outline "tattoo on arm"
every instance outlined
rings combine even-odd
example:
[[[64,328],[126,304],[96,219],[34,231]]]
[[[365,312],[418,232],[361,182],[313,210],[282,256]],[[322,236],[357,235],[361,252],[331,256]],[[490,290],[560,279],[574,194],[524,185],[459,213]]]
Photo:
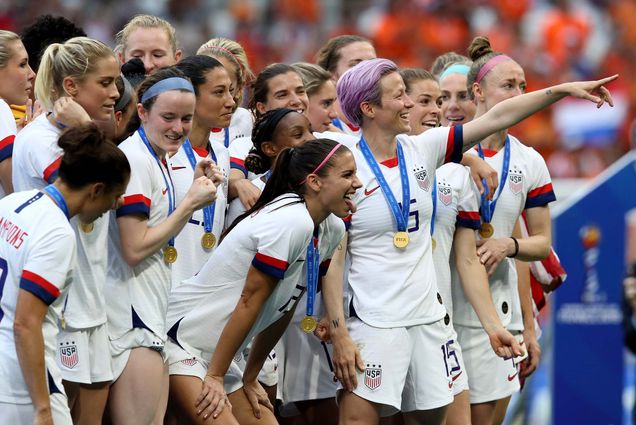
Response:
[[[547,89],[546,94],[548,96],[552,95],[552,91],[551,89]]]
[[[339,319],[335,319],[337,320],[332,320],[332,325],[334,329],[339,327]]]

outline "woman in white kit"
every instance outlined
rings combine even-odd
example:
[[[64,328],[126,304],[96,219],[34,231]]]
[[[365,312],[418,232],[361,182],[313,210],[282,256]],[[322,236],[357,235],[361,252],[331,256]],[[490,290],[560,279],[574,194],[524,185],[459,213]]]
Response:
[[[301,146],[284,150],[279,154],[273,171],[256,205],[237,219],[219,246],[198,274],[185,282],[171,294],[168,315],[170,327],[168,347],[171,381],[171,405],[184,423],[205,423],[211,419],[220,424],[276,423],[266,393],[257,381],[257,376],[267,356],[291,319],[298,300],[307,287],[311,293],[344,233],[344,225],[340,219],[356,209],[350,198],[360,185],[351,153],[346,147],[327,139],[307,141]],[[233,359],[250,341],[255,338],[243,374]],[[229,399],[233,409],[226,408]]]
[[[0,198],[13,192],[12,174],[11,170],[13,146],[18,129],[9,105],[23,105],[27,104],[33,85],[35,74],[29,65],[29,58],[24,46],[18,35],[10,31],[0,30],[0,156]]]
[[[168,394],[167,367],[164,363],[163,350],[166,338],[165,324],[168,296],[171,285],[171,265],[180,255],[174,246],[174,238],[185,225],[194,212],[213,202],[222,176],[208,158],[197,162],[191,187],[177,204],[171,170],[166,161],[167,156],[176,152],[187,137],[191,127],[195,106],[195,95],[192,85],[179,70],[172,67],[158,70],[144,80],[138,90],[137,112],[141,125],[133,135],[119,145],[131,162],[132,174],[123,199],[123,205],[112,215],[109,237],[109,262],[106,291],[115,294],[107,304],[108,324],[114,381],[110,389],[109,404],[110,416],[114,424],[139,423],[162,423]]]
[[[323,285],[323,297],[330,321],[330,331],[334,344],[335,371],[345,391],[339,393],[341,423],[377,423],[380,416],[402,409],[407,423],[444,423],[447,405],[453,401],[452,382],[446,354],[440,349],[448,344],[452,334],[443,304],[439,301],[431,251],[430,221],[432,210],[431,189],[436,168],[451,160],[459,161],[461,154],[487,135],[508,127],[534,112],[568,95],[582,97],[602,104],[610,95],[602,86],[613,78],[592,82],[568,83],[506,101],[480,118],[462,126],[432,129],[418,136],[405,136],[410,130],[408,118],[413,103],[406,93],[403,81],[394,63],[384,59],[362,61],[345,73],[338,82],[337,89],[343,112],[353,124],[361,125],[363,137],[352,147],[364,189],[353,198],[358,210],[351,217],[347,248],[350,260],[347,282],[351,290],[350,316],[345,327],[340,286],[335,282]],[[335,267],[331,272],[337,279],[343,272]],[[344,260],[338,259],[332,265],[343,266]],[[600,98],[588,93],[600,89]],[[361,349],[357,356],[355,341]],[[407,348],[398,351],[393,348],[398,346]]]
[[[63,43],[52,43],[43,53],[35,83],[35,93],[45,112],[29,123],[15,138],[13,162],[13,182],[16,190],[40,189],[56,180],[63,153],[56,140],[67,125],[94,120],[101,123],[112,122],[115,106],[118,96],[115,80],[119,75],[119,69],[113,51],[101,42],[85,37],[75,37]],[[95,423],[101,420],[108,394],[108,384],[112,379],[106,320],[106,301],[103,289],[106,277],[107,255],[108,217],[101,217],[90,223],[82,223],[81,216],[70,220],[77,237],[77,265],[74,269],[74,281],[64,301],[58,338],[57,361],[65,383],[74,420],[80,423]],[[61,349],[71,345],[75,346],[77,359],[69,359]],[[62,123],[60,115],[69,116],[73,117],[73,122]]]
[[[434,245],[432,253],[436,272],[438,290],[447,312],[448,317],[452,325],[451,268],[456,268],[471,303],[475,308],[488,336],[492,348],[498,356],[506,358],[522,354],[519,345],[513,336],[504,328],[492,302],[485,268],[480,264],[476,254],[475,233],[480,227],[478,198],[468,169],[459,164],[449,163],[437,169],[431,195],[433,204],[430,232]],[[403,69],[399,71],[404,81],[407,95],[415,102],[409,114],[411,135],[418,135],[429,129],[439,126],[440,117],[441,89],[434,76],[423,69]],[[448,410],[446,424],[451,425],[470,425],[471,419],[468,382],[461,349],[454,331],[451,343],[445,346],[449,372],[452,378],[454,399]]]
[[[59,147],[64,153],[59,169],[59,179],[40,190],[34,189],[13,194],[0,201],[0,219],[4,224],[0,237],[0,285],[3,289],[0,294],[0,377],[5,384],[0,387],[0,417],[3,423],[19,425],[43,424],[68,425],[73,424],[67,398],[55,358],[58,350],[70,361],[78,361],[78,353],[74,344],[59,346],[56,337],[65,295],[73,284],[73,270],[76,266],[76,236],[68,221],[74,216],[78,215],[83,223],[90,223],[118,204],[129,178],[130,166],[124,154],[91,123],[68,130],[59,139]]]
[[[177,203],[181,202],[191,185],[197,162],[204,160],[212,161],[219,169],[226,180],[229,174],[229,154],[225,146],[211,137],[210,128],[227,128],[230,124],[235,103],[231,91],[231,82],[227,71],[219,61],[207,56],[195,55],[184,59],[176,65],[192,83],[197,98],[190,132],[186,140],[175,154],[169,158],[176,194]],[[173,288],[177,286],[184,280],[196,274],[209,257],[216,246],[224,228],[227,202],[227,184],[225,181],[219,188],[215,202],[194,213],[185,226],[175,238],[175,247],[180,254],[172,267],[172,282]]]

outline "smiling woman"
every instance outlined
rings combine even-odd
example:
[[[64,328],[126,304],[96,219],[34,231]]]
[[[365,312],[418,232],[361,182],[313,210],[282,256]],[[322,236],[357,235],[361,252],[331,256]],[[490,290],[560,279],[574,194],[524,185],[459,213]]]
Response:
[[[196,166],[189,190],[183,196],[181,202],[177,203],[172,174],[167,162],[168,155],[175,153],[187,138],[191,128],[195,106],[195,91],[190,81],[177,68],[169,67],[157,71],[145,79],[139,86],[137,111],[142,124],[135,133],[119,145],[129,159],[133,171],[124,196],[123,205],[111,217],[108,256],[111,260],[106,287],[118,296],[113,298],[108,306],[108,327],[114,382],[111,387],[109,403],[113,423],[151,423],[154,417],[163,418],[168,389],[167,372],[164,368],[162,353],[166,337],[165,314],[171,281],[171,265],[179,258],[174,239],[194,213],[214,201],[222,176],[210,160],[200,161]]]
[[[111,49],[99,41],[84,37],[77,37],[62,43],[51,44],[44,52],[35,83],[36,95],[47,113],[39,116],[21,130],[15,141],[13,179],[16,190],[40,189],[57,179],[63,151],[56,141],[65,125],[59,122],[59,114],[70,109],[84,121],[99,120],[111,121],[118,93],[114,79],[119,75],[117,62]],[[80,366],[69,368],[60,363],[62,375],[68,388],[73,415],[87,415],[86,420],[99,420],[103,412],[108,390],[107,382],[112,378],[109,354],[105,348],[108,344],[105,303],[103,288],[106,277],[107,259],[104,255],[108,230],[108,220],[105,216],[90,223],[81,216],[71,221],[78,241],[78,266],[74,269],[73,282],[62,313],[64,328],[59,337],[62,343],[69,341],[85,341],[83,345],[77,344],[79,354],[84,359]],[[82,408],[79,403],[75,404],[75,397],[91,404],[91,409]]]

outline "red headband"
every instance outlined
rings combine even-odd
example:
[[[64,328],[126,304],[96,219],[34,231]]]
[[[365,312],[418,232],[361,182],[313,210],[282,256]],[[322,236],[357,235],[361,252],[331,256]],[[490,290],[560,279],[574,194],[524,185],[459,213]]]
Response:
[[[496,66],[500,63],[509,60],[513,60],[509,56],[502,54],[493,57],[484,64],[480,70],[475,81],[476,83],[480,83],[480,82],[485,76],[489,72]]]
[[[312,172],[308,174],[315,174],[323,168],[323,167],[328,161],[335,153],[341,145],[342,144],[338,143],[332,149],[326,156],[323,160]],[[302,180],[299,185],[301,185],[305,183],[308,177],[304,177],[306,178]]]

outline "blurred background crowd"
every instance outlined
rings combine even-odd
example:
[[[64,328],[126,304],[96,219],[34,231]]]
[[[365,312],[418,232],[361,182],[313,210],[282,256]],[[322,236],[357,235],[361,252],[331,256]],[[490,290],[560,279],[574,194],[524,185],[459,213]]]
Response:
[[[90,36],[114,46],[114,34],[136,13],[147,13],[164,17],[176,27],[179,42],[186,55],[193,54],[202,43],[215,36],[223,36],[237,40],[246,48],[253,70],[257,72],[271,62],[313,61],[318,48],[331,36],[348,33],[361,34],[373,40],[379,57],[391,58],[401,66],[430,67],[435,57],[447,51],[463,53],[474,35],[488,35],[495,50],[505,52],[514,58],[524,67],[529,90],[572,79],[592,79],[620,72],[622,78],[611,86],[617,107],[592,113],[593,105],[573,100],[564,102],[532,117],[513,129],[512,133],[544,154],[553,178],[594,177],[633,146],[634,120],[636,116],[636,79],[631,78],[631,71],[636,69],[636,0],[256,0],[0,0],[0,27],[18,32],[42,13],[60,14],[72,20]]]

